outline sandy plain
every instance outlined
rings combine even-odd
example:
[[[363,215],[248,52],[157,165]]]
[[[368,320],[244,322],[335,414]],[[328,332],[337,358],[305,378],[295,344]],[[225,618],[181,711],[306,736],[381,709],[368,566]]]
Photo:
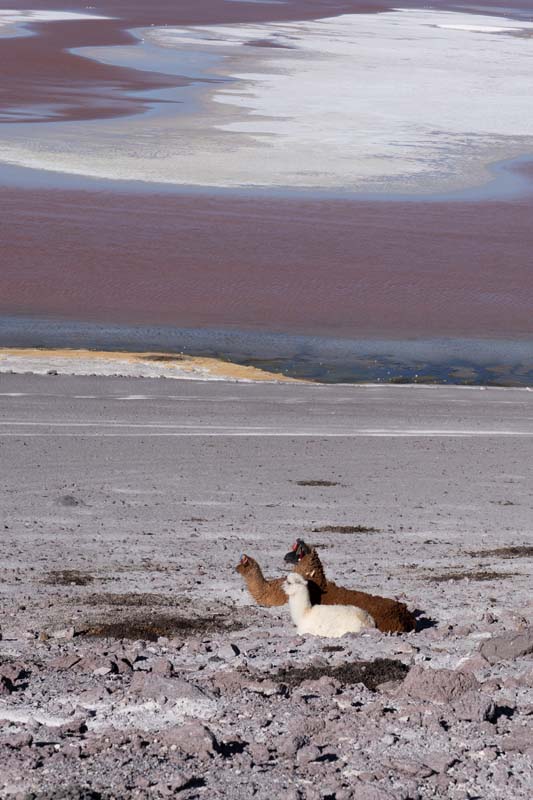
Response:
[[[0,375],[0,460],[2,468],[0,796],[21,798],[268,797],[380,800],[419,798],[530,798],[532,793],[533,607],[531,598],[533,393],[526,390],[446,387],[282,385],[83,377]],[[286,608],[262,609],[253,605],[234,569],[242,550],[257,557],[269,577],[283,574],[283,556],[298,535],[315,544],[330,576],[343,584],[402,599],[419,612],[419,631],[393,638],[376,633],[334,640],[295,637]],[[362,526],[359,532],[338,534],[336,526]]]

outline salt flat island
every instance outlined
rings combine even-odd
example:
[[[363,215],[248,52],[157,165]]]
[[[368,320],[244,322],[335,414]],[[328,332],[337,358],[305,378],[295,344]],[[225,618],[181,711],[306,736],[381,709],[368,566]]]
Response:
[[[77,55],[119,66],[186,75],[191,79],[189,86],[155,92],[150,114],[101,121],[82,130],[77,122],[61,122],[45,128],[36,139],[26,139],[16,125],[0,131],[0,158],[9,164],[102,178],[188,186],[328,189],[334,192],[395,194],[441,193],[487,183],[492,178],[486,167],[492,163],[532,152],[533,120],[524,110],[533,87],[529,65],[533,22],[496,16],[410,8],[376,13],[347,14],[318,20],[186,27],[156,26],[134,30],[137,46],[75,49]]]

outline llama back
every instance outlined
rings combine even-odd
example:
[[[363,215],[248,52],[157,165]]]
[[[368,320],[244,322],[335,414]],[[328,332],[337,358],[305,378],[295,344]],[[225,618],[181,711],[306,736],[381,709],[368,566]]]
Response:
[[[364,610],[353,606],[313,606],[301,619],[297,627],[300,634],[308,633],[314,635],[335,638],[342,636],[347,633],[358,633],[362,630],[375,627],[375,623],[372,617]]]
[[[415,630],[416,620],[405,604],[395,600],[341,587],[332,582],[328,582],[327,590],[321,595],[320,603],[325,605],[350,604],[366,610],[373,618],[381,631],[391,633],[400,633]]]

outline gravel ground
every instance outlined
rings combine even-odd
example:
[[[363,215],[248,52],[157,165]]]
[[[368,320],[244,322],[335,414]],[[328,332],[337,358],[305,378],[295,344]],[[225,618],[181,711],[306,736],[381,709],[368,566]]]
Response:
[[[0,798],[287,798],[377,800],[421,798],[530,798],[533,794],[533,609],[530,568],[533,560],[531,458],[533,392],[419,387],[321,387],[1,375],[0,380],[0,446],[2,517],[0,684]],[[333,640],[297,637],[286,607],[267,609],[254,606],[234,568],[243,550],[258,559],[268,577],[284,574],[283,556],[298,535],[317,546],[328,575],[340,584],[401,599],[418,612],[419,631],[399,637],[373,631]]]

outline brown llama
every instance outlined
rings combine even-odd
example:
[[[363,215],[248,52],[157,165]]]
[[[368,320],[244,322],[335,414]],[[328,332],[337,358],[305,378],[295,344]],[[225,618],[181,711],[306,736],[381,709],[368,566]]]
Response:
[[[249,592],[255,600],[259,606],[273,607],[286,604],[289,601],[282,587],[285,577],[278,578],[269,580],[265,579],[258,563],[251,557],[243,554],[235,570],[242,575],[246,583]]]
[[[353,605],[365,610],[372,616],[379,630],[388,633],[402,633],[415,630],[416,623],[415,618],[404,603],[391,599],[341,587],[326,578],[322,564],[316,550],[308,546],[302,539],[298,539],[290,552],[286,554],[285,561],[295,565],[293,571],[305,578],[308,582],[311,594],[319,597],[318,603],[326,605]]]

